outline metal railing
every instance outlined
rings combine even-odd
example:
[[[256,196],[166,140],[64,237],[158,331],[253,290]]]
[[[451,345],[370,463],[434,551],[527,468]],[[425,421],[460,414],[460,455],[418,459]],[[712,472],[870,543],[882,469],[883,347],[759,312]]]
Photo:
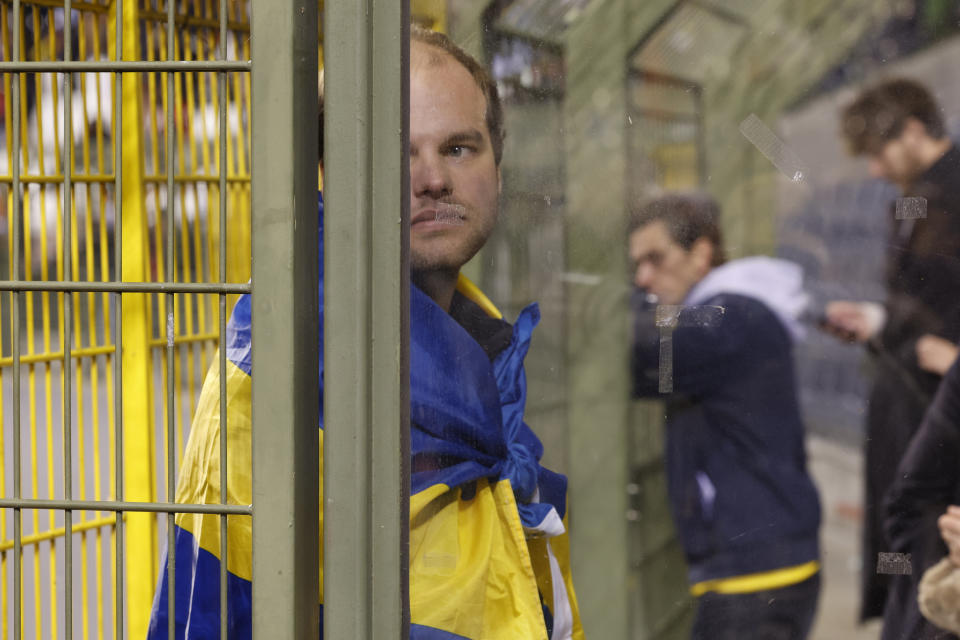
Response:
[[[148,620],[158,573],[158,513],[172,534],[173,512],[217,513],[250,516],[250,505],[174,505],[177,453],[182,450],[203,372],[224,336],[228,300],[249,291],[250,233],[250,26],[244,3],[224,0],[194,2],[25,0],[0,3],[2,98],[0,130],[6,153],[0,155],[0,228],[5,253],[0,261],[0,454],[0,593],[4,637],[143,636]],[[156,450],[163,450],[163,464],[155,461]]]
[[[237,0],[9,0],[0,2],[0,492],[0,600],[4,637],[143,637],[147,629],[166,530],[170,593],[175,581],[175,514],[218,514],[221,558],[227,558],[227,517],[253,517],[254,629],[259,638],[313,636],[318,621],[317,492],[316,242],[314,127],[316,56],[302,54],[317,47],[318,8],[293,2],[247,3]],[[332,49],[327,53],[329,206],[328,233],[346,233],[353,245],[333,246],[327,256],[328,332],[341,338],[327,345],[328,423],[345,425],[326,442],[327,574],[326,637],[396,637],[406,625],[406,452],[407,332],[405,106],[408,2],[327,5],[323,19]],[[176,472],[204,376],[210,365],[221,374],[220,406],[226,408],[224,344],[228,314],[237,295],[254,292],[256,383],[253,387],[254,505],[227,504],[226,439],[220,441],[220,504],[176,503]],[[412,17],[416,22],[444,28],[444,0],[418,0]],[[227,610],[226,562],[221,562],[219,606]]]

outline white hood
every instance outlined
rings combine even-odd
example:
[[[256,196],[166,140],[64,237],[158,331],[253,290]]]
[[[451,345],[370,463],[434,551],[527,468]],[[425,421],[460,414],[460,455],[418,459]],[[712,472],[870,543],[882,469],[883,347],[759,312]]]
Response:
[[[801,340],[805,335],[805,328],[800,322],[800,317],[809,303],[809,295],[803,290],[803,271],[799,265],[785,260],[761,256],[756,256],[731,261],[713,269],[689,291],[684,301],[684,305],[699,305],[719,294],[734,294],[752,298],[762,302],[779,318],[794,340]]]

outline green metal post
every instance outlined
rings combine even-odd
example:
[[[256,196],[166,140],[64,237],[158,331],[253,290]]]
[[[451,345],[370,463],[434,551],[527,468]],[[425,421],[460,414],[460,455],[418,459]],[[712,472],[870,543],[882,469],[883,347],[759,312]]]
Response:
[[[394,639],[407,637],[409,478],[408,326],[409,320],[408,226],[409,222],[409,180],[407,160],[409,2],[367,2],[326,2],[325,7],[325,238],[324,555],[324,615],[325,639]]]
[[[253,637],[281,640],[319,637],[319,495],[318,424],[319,420],[317,242],[317,2],[252,2],[252,204],[252,328],[253,386],[252,394],[253,504]]]
[[[566,242],[567,270],[604,275],[604,281],[599,286],[571,283],[567,289],[567,345],[569,449],[571,453],[569,479],[572,571],[578,588],[578,600],[584,627],[592,638],[628,639],[628,611],[627,451],[630,398],[628,355],[630,342],[624,220],[626,198],[625,85],[627,42],[625,28],[627,0],[605,0],[592,4],[590,10],[566,31],[567,77],[578,81],[569,83],[564,106],[567,189]]]

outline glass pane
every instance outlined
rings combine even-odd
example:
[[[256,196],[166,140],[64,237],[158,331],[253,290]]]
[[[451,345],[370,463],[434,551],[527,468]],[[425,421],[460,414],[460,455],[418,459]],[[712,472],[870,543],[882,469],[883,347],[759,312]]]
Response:
[[[956,53],[960,4],[952,0],[814,2],[690,0],[659,2],[501,0],[482,4],[451,0],[447,25],[455,41],[483,56],[503,100],[505,129],[499,223],[477,256],[462,268],[512,321],[530,301],[540,300],[542,317],[526,361],[528,393],[524,418],[544,445],[542,463],[569,476],[571,550],[580,609],[587,633],[608,637],[683,638],[705,623],[709,637],[750,637],[779,600],[797,599],[782,609],[811,638],[871,638],[900,629],[907,619],[926,625],[914,601],[923,570],[946,553],[934,520],[960,495],[960,479],[929,451],[959,459],[950,437],[923,420],[949,364],[960,336],[952,274],[960,268],[951,218],[960,201],[952,195],[960,96],[949,62]],[[886,107],[848,109],[861,95],[892,77],[916,83],[892,86]],[[849,317],[871,320],[874,333],[851,340]],[[725,593],[733,590],[765,599],[756,611]],[[734,617],[715,614],[742,606],[750,625],[739,631]],[[921,503],[930,515],[922,522],[909,515]],[[833,301],[857,301],[850,316]],[[913,484],[901,482],[904,469],[921,477]],[[894,535],[905,527],[918,532],[916,540]],[[868,624],[855,624],[861,609]]]

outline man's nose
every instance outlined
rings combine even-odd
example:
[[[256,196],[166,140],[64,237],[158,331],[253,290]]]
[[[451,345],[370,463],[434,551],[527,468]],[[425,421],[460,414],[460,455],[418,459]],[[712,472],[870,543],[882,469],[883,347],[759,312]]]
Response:
[[[648,288],[651,281],[652,269],[647,263],[641,263],[636,267],[634,275],[634,283],[637,287],[644,288]]]
[[[437,198],[446,195],[449,191],[449,176],[441,158],[437,155],[420,153],[411,159],[411,188],[415,196],[428,196]]]

